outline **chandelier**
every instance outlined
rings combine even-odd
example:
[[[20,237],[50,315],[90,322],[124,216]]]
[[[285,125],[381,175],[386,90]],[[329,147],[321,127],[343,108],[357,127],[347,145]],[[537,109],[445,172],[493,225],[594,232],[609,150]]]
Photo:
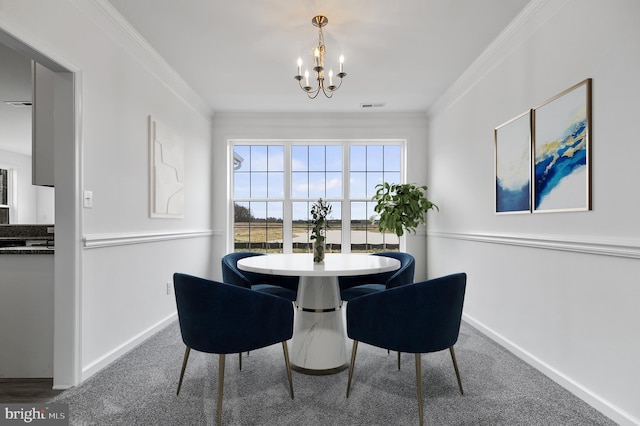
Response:
[[[326,50],[324,43],[322,28],[327,25],[328,19],[324,16],[319,15],[312,18],[312,24],[318,28],[318,45],[312,49],[311,55],[316,83],[312,83],[317,87],[312,87],[310,83],[310,77],[308,69],[304,72],[304,77],[301,73],[302,63],[302,58],[297,58],[298,72],[294,78],[298,81],[300,86],[306,93],[310,99],[315,99],[321,91],[328,98],[332,97],[334,92],[339,89],[342,83],[342,79],[347,75],[343,70],[344,57],[340,54],[339,63],[339,72],[335,75],[339,80],[337,85],[334,84],[334,77],[333,70],[330,69],[328,75],[328,85],[325,81],[325,73],[324,62]]]

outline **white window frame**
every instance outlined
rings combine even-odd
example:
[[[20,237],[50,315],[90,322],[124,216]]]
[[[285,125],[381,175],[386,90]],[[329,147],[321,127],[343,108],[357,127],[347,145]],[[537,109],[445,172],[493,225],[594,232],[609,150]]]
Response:
[[[226,246],[227,252],[234,252],[234,201],[243,202],[247,201],[256,202],[283,201],[283,253],[291,253],[293,237],[292,232],[292,202],[316,201],[316,199],[291,199],[291,147],[295,145],[337,145],[342,146],[342,198],[325,198],[329,202],[339,202],[343,205],[341,209],[342,231],[342,253],[351,253],[351,239],[350,226],[351,220],[350,201],[372,201],[368,198],[349,199],[349,183],[350,147],[358,145],[364,146],[371,145],[400,145],[400,175],[401,183],[406,183],[407,140],[399,138],[395,139],[377,139],[369,138],[367,139],[227,139],[227,146],[227,233]],[[235,200],[233,196],[234,182],[234,172],[237,160],[234,156],[234,149],[235,145],[278,146],[284,146],[284,198],[256,198]],[[406,251],[406,240],[403,236],[399,238],[400,251]]]

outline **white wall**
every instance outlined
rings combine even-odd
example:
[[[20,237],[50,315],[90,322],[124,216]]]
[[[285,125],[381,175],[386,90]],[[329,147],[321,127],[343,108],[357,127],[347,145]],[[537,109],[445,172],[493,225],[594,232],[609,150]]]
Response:
[[[219,259],[232,248],[226,246],[226,230],[230,207],[227,203],[228,175],[231,165],[227,155],[228,139],[295,139],[299,140],[328,139],[406,139],[408,160],[407,171],[407,181],[430,185],[426,180],[426,147],[427,125],[426,117],[421,114],[393,114],[373,113],[351,114],[253,114],[225,113],[214,116],[213,142],[215,155],[213,159],[214,201],[213,222],[214,236],[212,273],[214,277],[221,278],[221,268]],[[425,232],[419,229],[417,235],[407,235],[407,251],[416,256],[416,279],[426,277],[426,255]]]
[[[0,167],[9,167],[15,169],[17,176],[17,215],[11,219],[11,224],[51,224],[55,222],[54,203],[54,196],[55,192],[54,188],[35,186],[31,184],[32,177],[31,173],[32,167],[30,156],[12,152],[0,150]]]
[[[621,424],[640,424],[640,390],[637,383],[640,376],[639,311],[640,233],[636,218],[640,205],[638,194],[640,146],[632,126],[640,115],[640,87],[637,81],[640,64],[640,3],[634,0],[600,0],[533,1],[430,112],[429,155],[429,182],[442,212],[431,217],[428,234],[429,273],[431,277],[458,271],[469,273],[464,318]],[[593,78],[592,188],[593,210],[588,212],[494,215],[494,194],[495,190],[493,128],[586,78]]]
[[[60,387],[87,378],[172,319],[176,313],[173,295],[166,295],[166,283],[172,280],[172,272],[179,271],[207,276],[209,272],[211,225],[211,130],[210,111],[186,85],[129,27],[113,14],[108,3],[99,1],[65,0],[46,1],[30,0],[5,0],[0,3],[0,28],[76,72],[78,138],[76,149],[79,187],[75,188],[71,178],[66,181],[78,200],[82,200],[82,190],[92,190],[94,195],[93,209],[82,209],[79,226],[83,240],[76,242],[80,251],[78,305],[72,300],[56,301],[56,311],[61,312],[78,309],[78,360],[71,360],[80,370],[79,378],[53,378]],[[148,115],[162,122],[183,139],[185,147],[186,182],[185,219],[149,219]]]

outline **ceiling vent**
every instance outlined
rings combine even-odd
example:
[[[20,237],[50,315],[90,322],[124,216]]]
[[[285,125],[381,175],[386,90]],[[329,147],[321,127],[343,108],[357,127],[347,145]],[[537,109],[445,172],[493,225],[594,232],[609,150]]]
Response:
[[[372,103],[361,103],[360,106],[363,109],[377,108],[381,108],[385,106],[386,104],[386,102],[374,102]]]
[[[26,107],[32,107],[32,102],[30,101],[5,101],[6,104],[11,106],[19,108]]]

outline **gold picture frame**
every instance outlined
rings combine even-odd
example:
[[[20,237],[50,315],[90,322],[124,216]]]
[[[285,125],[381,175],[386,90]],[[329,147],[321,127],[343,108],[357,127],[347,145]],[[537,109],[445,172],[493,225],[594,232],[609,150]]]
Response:
[[[532,212],[582,211],[591,210],[591,126],[592,80],[588,78],[556,95],[532,110]]]

